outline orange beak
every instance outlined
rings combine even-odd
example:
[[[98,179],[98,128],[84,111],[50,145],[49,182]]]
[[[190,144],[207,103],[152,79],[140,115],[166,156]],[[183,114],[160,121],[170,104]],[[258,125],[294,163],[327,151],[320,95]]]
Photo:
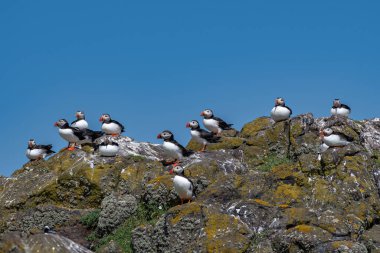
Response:
[[[204,112],[201,112],[200,116],[204,116]]]
[[[55,122],[54,125],[56,128],[58,126],[58,122]]]
[[[162,138],[161,134],[158,134],[157,137],[157,139],[162,139]]]
[[[103,117],[102,115],[99,119],[99,122],[103,122]]]
[[[186,125],[186,128],[190,128],[190,124],[189,121]]]

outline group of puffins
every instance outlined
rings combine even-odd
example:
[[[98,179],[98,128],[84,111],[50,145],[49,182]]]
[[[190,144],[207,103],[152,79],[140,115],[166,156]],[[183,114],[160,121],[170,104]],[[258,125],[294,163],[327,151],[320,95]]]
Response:
[[[124,130],[124,126],[116,120],[111,119],[110,114],[103,114],[99,120],[102,124],[101,131],[94,131],[89,129],[88,124],[85,118],[84,112],[78,111],[76,114],[76,120],[69,124],[67,120],[63,119],[58,120],[54,125],[59,128],[59,135],[68,142],[67,150],[71,151],[83,144],[89,143],[95,145],[94,152],[98,151],[102,157],[115,157],[119,151],[119,145],[114,137],[119,136]],[[163,139],[163,148],[169,157],[173,159],[169,162],[163,161],[164,165],[172,165],[171,174],[176,174],[173,180],[175,190],[178,194],[182,203],[185,200],[191,201],[195,196],[193,183],[184,175],[184,168],[180,166],[180,161],[185,157],[191,155],[194,151],[188,150],[175,140],[174,135],[171,131],[166,130],[157,135],[157,139]],[[229,124],[220,118],[216,117],[211,109],[207,109],[201,112],[203,119],[203,125],[207,130],[202,129],[197,120],[192,120],[185,125],[189,128],[193,140],[202,145],[200,152],[204,152],[209,143],[216,143],[220,141],[222,131],[227,130],[232,130],[232,124]],[[349,144],[350,138],[341,133],[335,133],[331,128],[327,128],[320,131],[320,138],[326,147],[340,147]],[[32,161],[42,159],[51,154],[55,153],[52,149],[52,145],[37,145],[35,141],[29,139],[26,155]],[[275,105],[271,111],[271,118],[276,122],[289,120],[292,113],[292,111],[285,103],[284,99],[280,97],[275,99]],[[331,115],[348,117],[351,112],[350,107],[341,103],[339,99],[334,99],[331,111]],[[106,135],[100,144],[94,144],[97,138]]]

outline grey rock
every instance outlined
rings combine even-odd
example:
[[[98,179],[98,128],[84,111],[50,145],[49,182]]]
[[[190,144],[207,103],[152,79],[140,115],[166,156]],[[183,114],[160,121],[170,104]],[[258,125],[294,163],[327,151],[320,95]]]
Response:
[[[114,229],[120,225],[136,211],[137,207],[137,201],[135,197],[130,195],[125,195],[111,194],[103,199],[101,206],[101,210],[98,222],[97,228],[98,234],[104,234],[112,232]]]

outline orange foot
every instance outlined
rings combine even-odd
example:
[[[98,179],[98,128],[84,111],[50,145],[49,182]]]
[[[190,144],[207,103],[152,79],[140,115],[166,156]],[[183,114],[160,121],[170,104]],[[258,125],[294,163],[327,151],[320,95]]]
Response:
[[[119,134],[111,134],[111,136],[115,137],[119,136]]]
[[[76,150],[75,149],[75,147],[68,147],[67,150],[72,151]]]

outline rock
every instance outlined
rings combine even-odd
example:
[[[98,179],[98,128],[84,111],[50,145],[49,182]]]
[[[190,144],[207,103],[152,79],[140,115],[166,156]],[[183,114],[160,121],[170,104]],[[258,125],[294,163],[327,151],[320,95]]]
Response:
[[[193,202],[179,205],[180,201],[173,189],[172,177],[160,161],[165,155],[160,145],[136,142],[126,137],[116,137],[122,151],[114,158],[101,158],[88,146],[74,152],[62,151],[47,160],[28,163],[9,178],[0,177],[0,232],[4,235],[10,231],[21,231],[34,235],[40,231],[42,225],[53,226],[58,235],[66,237],[82,245],[104,252],[174,252],[369,252],[377,252],[379,248],[380,192],[380,144],[379,119],[358,121],[340,117],[314,118],[312,114],[303,114],[282,122],[274,123],[267,117],[261,117],[246,124],[240,132],[223,132],[220,143],[210,145],[205,153],[196,152],[180,161],[186,175],[193,183],[196,197]],[[320,149],[319,130],[330,127],[351,137],[353,141],[345,147]],[[82,216],[90,211],[101,209],[100,216],[91,227],[78,226]],[[191,141],[188,146],[198,150],[198,145]],[[3,239],[2,247],[8,247]],[[70,230],[81,231],[74,234]],[[25,241],[27,237],[18,236]]]
[[[45,252],[80,253],[90,253],[93,252],[76,243],[64,237],[57,234],[36,234],[28,236],[24,236],[15,232],[7,233],[0,236],[0,246],[1,252],[15,252],[19,253],[38,252]]]
[[[101,210],[98,222],[97,228],[98,234],[106,234],[111,232],[120,225],[136,211],[137,207],[137,203],[136,198],[130,195],[123,195],[111,194],[103,199],[101,206]]]

